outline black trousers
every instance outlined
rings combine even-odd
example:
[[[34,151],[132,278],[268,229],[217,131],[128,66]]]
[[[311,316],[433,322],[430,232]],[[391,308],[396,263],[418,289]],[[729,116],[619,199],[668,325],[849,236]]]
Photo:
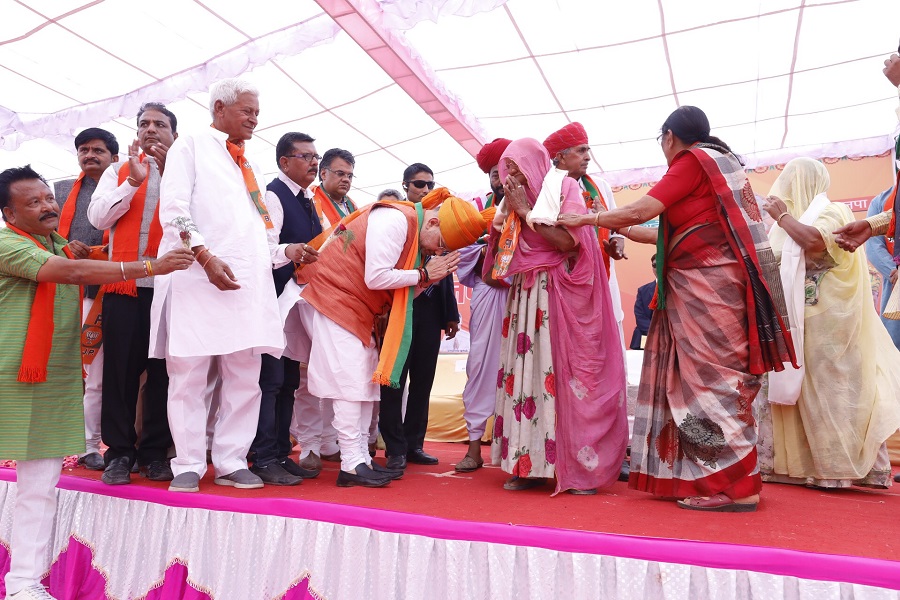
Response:
[[[446,323],[441,322],[443,308],[440,288],[436,285],[431,295],[420,294],[413,302],[413,318],[411,347],[401,375],[399,389],[382,386],[379,419],[379,429],[385,442],[387,456],[404,456],[409,452],[423,447],[427,427],[429,402],[441,343],[441,333]],[[405,418],[402,413],[402,394],[408,375],[410,383]]]
[[[262,393],[257,433],[250,450],[253,455],[253,462],[255,466],[263,467],[286,458],[290,455],[292,448],[290,441],[290,427],[293,414],[294,394],[300,383],[299,363],[286,357],[278,358],[263,353],[259,383]]]
[[[150,331],[150,312],[153,296],[153,288],[138,288],[138,297],[116,294],[105,294],[102,301],[102,325],[104,357],[102,385],[101,422],[101,439],[108,447],[105,457],[107,465],[113,458],[126,457],[144,467],[152,461],[165,460],[172,441],[167,416],[168,376],[164,359],[148,359]],[[142,429],[139,446],[134,425],[141,377],[145,370],[147,375],[143,396]]]

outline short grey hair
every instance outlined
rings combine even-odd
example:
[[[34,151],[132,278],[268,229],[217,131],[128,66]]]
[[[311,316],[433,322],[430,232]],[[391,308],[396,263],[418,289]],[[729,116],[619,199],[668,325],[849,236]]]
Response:
[[[237,97],[243,93],[249,93],[259,97],[258,89],[245,80],[237,78],[229,78],[217,82],[212,85],[209,92],[210,94],[209,107],[211,116],[215,119],[215,102],[222,101],[225,106],[233,104],[237,101]]]
[[[399,200],[403,200],[402,194],[398,191],[394,189],[386,189],[378,194],[376,201],[380,201],[384,198],[388,196],[393,196]]]

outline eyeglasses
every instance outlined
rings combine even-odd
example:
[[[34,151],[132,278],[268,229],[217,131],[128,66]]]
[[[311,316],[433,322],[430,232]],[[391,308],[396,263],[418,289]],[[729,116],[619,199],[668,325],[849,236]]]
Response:
[[[444,255],[447,250],[442,234],[439,229],[438,254],[440,255]]]
[[[410,184],[419,189],[428,188],[429,190],[433,190],[435,186],[435,181],[415,180],[414,180],[404,182]]]
[[[335,175],[340,179],[346,178],[351,181],[352,181],[355,175],[351,172],[349,173],[342,170],[333,170],[327,167],[323,168],[323,169],[331,172]]]
[[[285,158],[298,158],[304,160],[302,161],[310,162],[314,159],[319,161],[322,157],[320,155],[312,153],[302,153],[304,154],[292,155],[286,155]]]

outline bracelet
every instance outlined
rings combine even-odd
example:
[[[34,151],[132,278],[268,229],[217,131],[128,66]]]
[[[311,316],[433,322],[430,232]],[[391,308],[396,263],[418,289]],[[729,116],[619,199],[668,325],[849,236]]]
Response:
[[[202,256],[204,252],[208,252],[208,248],[203,247],[205,248],[195,255],[195,259],[198,260]]]
[[[123,280],[123,281],[127,281],[127,278],[125,272],[124,262],[120,262],[120,268]]]
[[[599,213],[596,213],[594,221],[594,226],[596,227],[600,227],[599,222],[599,217],[601,213],[597,212]]]
[[[202,268],[205,270],[206,267],[213,258],[215,258],[215,256],[210,253],[210,255],[206,262],[201,264],[201,268]]]
[[[149,278],[154,276],[151,260],[147,260],[146,259],[145,264],[145,268],[148,273]]]
[[[426,267],[422,267],[422,270],[424,278],[424,282],[426,282],[426,283],[430,281],[430,277]]]
[[[776,223],[780,225],[780,223],[781,219],[790,214],[788,211],[784,211],[786,212],[782,212],[776,219]]]
[[[419,276],[418,280],[418,284],[420,284],[424,283],[425,279],[425,273],[423,268],[416,268],[417,272]]]
[[[633,226],[634,225],[629,225],[625,231],[624,236],[629,239],[630,239],[630,231]]]
[[[126,179],[127,182],[134,187],[140,187],[141,183],[138,183],[130,174]]]
[[[149,277],[150,276],[149,273],[147,265],[148,265],[148,261],[142,261],[142,265],[144,270],[144,275],[145,277]]]

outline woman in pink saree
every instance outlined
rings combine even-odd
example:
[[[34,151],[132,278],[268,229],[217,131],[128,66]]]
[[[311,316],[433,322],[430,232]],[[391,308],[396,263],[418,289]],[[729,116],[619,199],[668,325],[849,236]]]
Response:
[[[544,224],[530,217],[542,207],[540,199],[551,198],[552,211],[583,213],[587,211],[577,182],[561,172],[551,173],[550,158],[540,141],[528,138],[512,142],[498,163],[509,215],[505,225],[522,228],[505,276],[513,276],[504,322],[492,449],[492,460],[513,476],[503,486],[510,490],[528,489],[556,477],[555,492],[592,493],[617,481],[627,443],[624,362],[617,324],[613,315],[608,282],[594,229],[588,226],[567,228]],[[491,270],[500,235],[494,230],[484,268]]]

